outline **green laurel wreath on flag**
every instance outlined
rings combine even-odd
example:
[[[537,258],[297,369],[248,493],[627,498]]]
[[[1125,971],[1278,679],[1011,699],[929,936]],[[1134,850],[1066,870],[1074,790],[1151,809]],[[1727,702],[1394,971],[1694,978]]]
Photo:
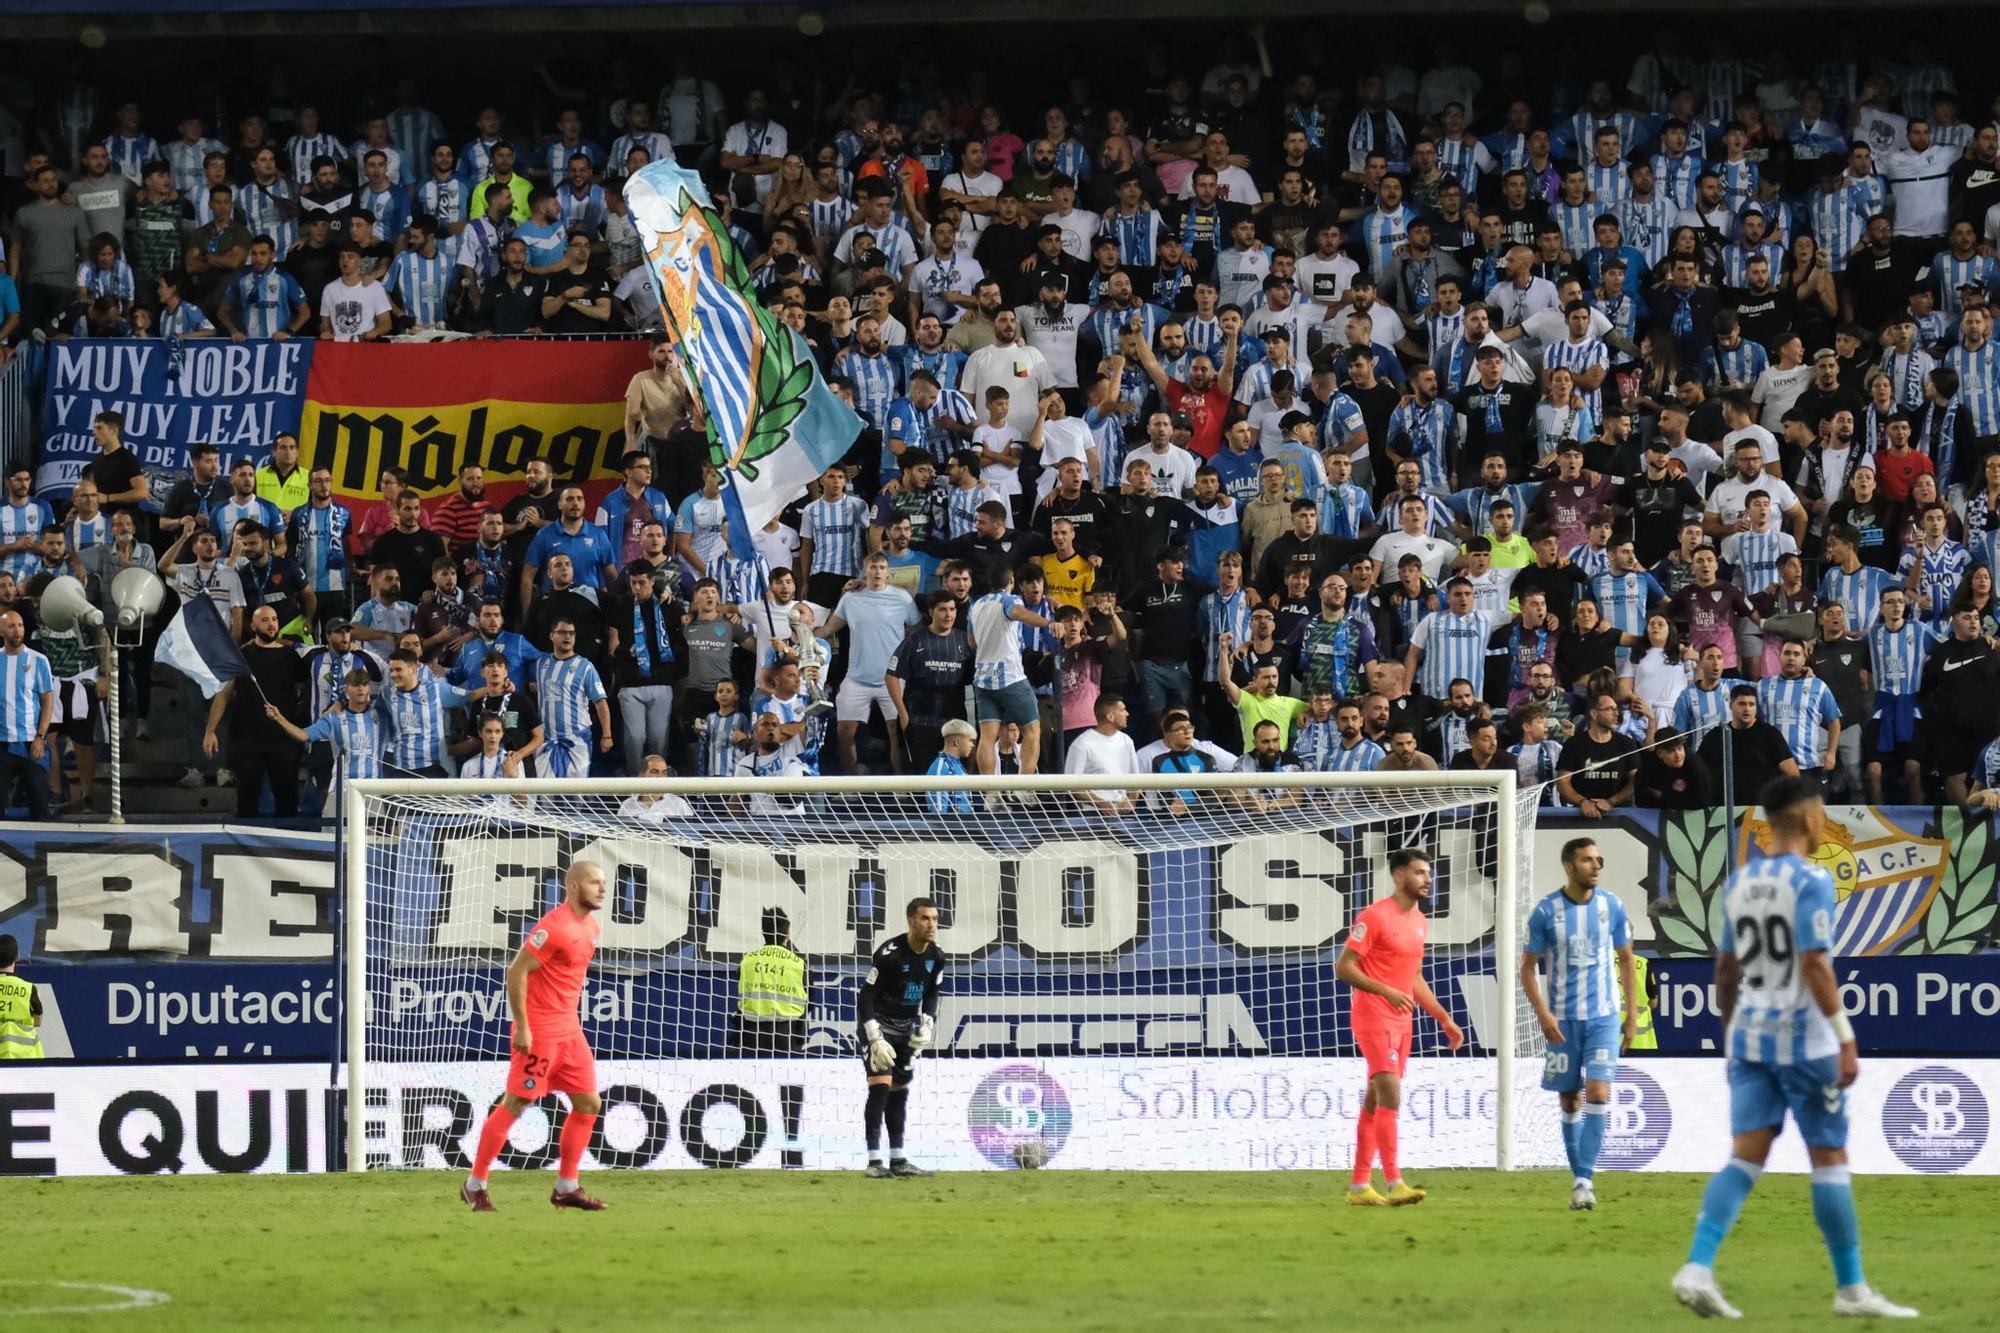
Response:
[[[1730,865],[1731,831],[1723,811],[1716,809],[1662,814],[1660,827],[1667,882],[1664,897],[1655,914],[1656,927],[1666,946],[1662,951],[1664,957],[1706,957],[1712,955],[1722,932],[1723,890]]]
[[[735,470],[744,480],[754,482],[758,477],[757,461],[780,449],[788,440],[792,423],[804,412],[813,382],[813,364],[798,361],[789,328],[778,321],[757,299],[750,274],[738,247],[728,240],[727,227],[711,209],[702,208],[703,215],[727,260],[726,282],[745,299],[764,337],[761,363],[753,369],[758,408],[751,433],[733,455],[716,461]]]
[[[1902,954],[1970,954],[1989,944],[1996,915],[1995,886],[2000,877],[2000,844],[1992,835],[1992,816],[1983,813],[1971,816],[1954,806],[1941,811],[1939,834],[1951,848],[1940,886],[1918,929],[1914,930],[1898,952]]]

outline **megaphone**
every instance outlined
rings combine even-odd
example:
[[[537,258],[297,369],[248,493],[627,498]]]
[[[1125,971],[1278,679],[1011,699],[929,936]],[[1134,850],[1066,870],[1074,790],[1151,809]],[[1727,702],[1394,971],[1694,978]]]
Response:
[[[40,599],[39,614],[42,625],[58,633],[66,633],[81,625],[92,629],[101,628],[105,619],[103,612],[90,602],[84,584],[73,576],[64,575],[53,579],[47,584]]]
[[[141,625],[158,611],[164,601],[165,585],[156,574],[144,568],[132,567],[120,572],[111,584],[111,598],[116,611],[116,623],[122,630]]]

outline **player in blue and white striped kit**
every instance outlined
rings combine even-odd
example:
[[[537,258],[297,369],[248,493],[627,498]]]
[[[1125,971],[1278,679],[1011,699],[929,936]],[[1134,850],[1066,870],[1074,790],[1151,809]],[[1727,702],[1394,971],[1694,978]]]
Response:
[[[1836,1271],[1835,1315],[1912,1318],[1919,1312],[1890,1302],[1865,1282],[1847,1152],[1847,1090],[1859,1075],[1854,1032],[1841,1004],[1831,953],[1836,894],[1830,873],[1807,858],[1822,842],[1826,815],[1815,788],[1799,778],[1779,778],[1767,786],[1759,798],[1770,827],[1770,854],[1747,859],[1728,882],[1714,980],[1719,1010],[1725,1022],[1733,1158],[1707,1185],[1687,1261],[1671,1282],[1677,1300],[1704,1317],[1742,1317],[1724,1298],[1712,1272],[1715,1257],[1753,1188],[1789,1112],[1806,1144],[1812,1168],[1812,1210]]]
[[[1628,912],[1617,895],[1597,888],[1605,860],[1592,838],[1570,839],[1561,850],[1566,886],[1542,899],[1530,913],[1519,981],[1548,1044],[1541,1087],[1558,1093],[1562,1108],[1562,1136],[1573,1178],[1570,1209],[1594,1210],[1594,1169],[1604,1139],[1619,1056],[1636,1036],[1636,977]],[[1547,962],[1549,991],[1545,999],[1537,969]]]

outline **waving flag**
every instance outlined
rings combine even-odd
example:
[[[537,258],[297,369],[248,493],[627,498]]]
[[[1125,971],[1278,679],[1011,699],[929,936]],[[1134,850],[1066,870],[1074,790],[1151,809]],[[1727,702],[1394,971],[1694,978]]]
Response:
[[[625,194],[660,299],[665,327],[679,348],[683,370],[704,408],[712,457],[721,472],[732,547],[739,559],[752,555],[751,536],[844,456],[862,428],[861,419],[826,386],[804,341],[757,300],[747,267],[718,215],[705,204],[708,190],[696,174],[665,161],[649,164],[627,183]]]
[[[185,602],[156,644],[155,658],[195,682],[206,698],[213,698],[227,682],[252,675],[250,666],[222,620],[213,598],[198,594]]]

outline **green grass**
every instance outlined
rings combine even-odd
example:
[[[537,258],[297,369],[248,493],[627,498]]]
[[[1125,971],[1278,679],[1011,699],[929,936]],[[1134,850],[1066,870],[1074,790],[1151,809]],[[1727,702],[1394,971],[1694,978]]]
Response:
[[[767,1333],[833,1329],[1037,1330],[1388,1327],[1496,1330],[1691,1322],[1666,1292],[1697,1209],[1702,1180],[1686,1175],[1607,1175],[1596,1214],[1566,1212],[1567,1179],[1551,1173],[1434,1172],[1416,1179],[1433,1193],[1420,1207],[1369,1211],[1341,1206],[1342,1177],[1328,1174],[966,1174],[913,1182],[763,1171],[596,1174],[586,1180],[612,1207],[596,1216],[550,1209],[547,1174],[495,1175],[496,1215],[472,1216],[457,1203],[455,1174],[50,1180],[6,1186],[17,1257],[0,1283],[0,1311],[89,1298],[13,1284],[21,1276],[155,1289],[172,1297],[165,1305],[113,1314],[38,1318],[19,1327],[157,1329],[396,1327],[425,1329],[758,1328]],[[1984,1179],[1868,1177],[1858,1183],[1868,1272],[1893,1298],[1919,1305],[1932,1329],[1995,1326],[1986,1254],[1999,1212]],[[1831,1279],[1801,1176],[1764,1180],[1718,1265],[1726,1293],[1762,1328],[1822,1328],[1830,1319]]]

